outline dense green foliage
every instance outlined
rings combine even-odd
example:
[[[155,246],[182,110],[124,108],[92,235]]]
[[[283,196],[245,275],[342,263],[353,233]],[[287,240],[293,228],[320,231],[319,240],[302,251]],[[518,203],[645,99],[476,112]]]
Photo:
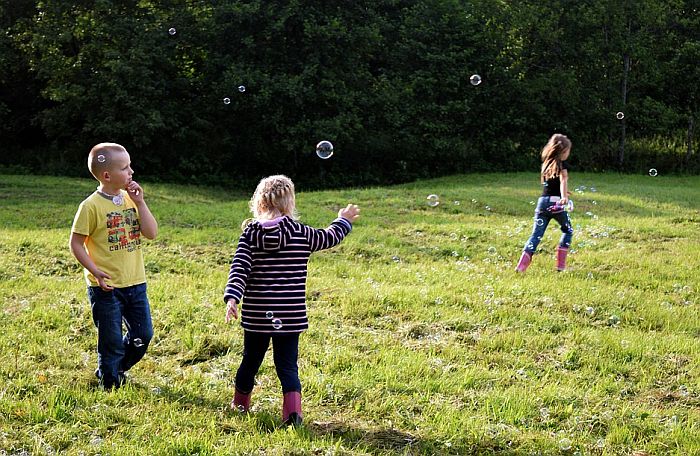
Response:
[[[0,112],[1,164],[53,173],[84,174],[84,155],[94,143],[106,140],[121,142],[138,158],[139,172],[155,176],[226,182],[254,181],[262,174],[283,171],[302,183],[319,186],[400,181],[463,171],[537,168],[537,150],[555,130],[570,135],[576,147],[572,160],[579,170],[621,168],[634,172],[655,167],[663,173],[700,170],[694,124],[699,108],[700,17],[697,0],[483,1],[445,0],[276,1],[272,0],[81,0],[17,0],[0,2]],[[320,139],[332,140],[338,150],[332,160],[320,161],[313,150]],[[484,82],[474,87],[469,81],[471,74],[480,74]],[[626,113],[623,120],[615,119],[618,111]]]
[[[700,328],[698,288],[700,281],[700,177],[572,174],[572,188],[588,187],[574,193],[576,209],[571,215],[575,231],[568,273],[555,273],[553,252],[560,233],[551,226],[527,274],[517,275],[512,269],[529,232],[538,178],[536,173],[475,174],[360,190],[300,192],[297,199],[303,221],[320,227],[328,223],[346,202],[359,203],[363,214],[346,240],[334,249],[312,255],[307,295],[311,328],[300,337],[300,376],[303,387],[306,427],[295,432],[280,427],[281,390],[268,353],[253,393],[253,413],[242,417],[228,410],[242,346],[241,326],[224,324],[223,288],[249,195],[219,188],[144,183],[145,195],[160,224],[159,238],[144,245],[155,336],[146,356],[132,371],[129,385],[113,394],[98,390],[94,376],[96,337],[80,268],[67,249],[69,227],[78,202],[94,189],[94,180],[0,175],[0,303],[0,453],[11,455],[253,455],[345,455],[356,454],[629,456],[635,454],[690,456],[700,454]],[[435,208],[425,205],[429,193],[438,193],[442,204]]]

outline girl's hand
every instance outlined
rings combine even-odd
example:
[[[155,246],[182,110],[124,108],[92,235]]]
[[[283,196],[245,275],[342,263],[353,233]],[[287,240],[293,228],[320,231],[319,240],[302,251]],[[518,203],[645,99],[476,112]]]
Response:
[[[134,203],[139,203],[144,201],[143,190],[141,186],[135,181],[131,181],[127,184],[126,189]]]
[[[238,317],[238,307],[236,301],[233,299],[229,299],[227,303],[226,311],[226,315],[225,319],[226,323],[228,323],[233,319],[237,319]]]
[[[339,210],[338,216],[346,219],[352,223],[358,218],[359,218],[359,214],[360,210],[357,205],[352,204],[348,204],[346,208]]]
[[[560,205],[563,206],[567,204],[569,199],[567,198],[569,197],[562,197],[559,202]]]

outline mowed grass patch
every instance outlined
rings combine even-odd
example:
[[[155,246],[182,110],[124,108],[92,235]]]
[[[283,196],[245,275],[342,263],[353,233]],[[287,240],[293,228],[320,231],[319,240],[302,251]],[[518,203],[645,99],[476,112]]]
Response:
[[[306,426],[296,430],[280,426],[281,390],[269,354],[260,370],[250,415],[241,416],[228,410],[242,347],[242,328],[225,324],[222,292],[250,194],[215,188],[143,183],[148,203],[161,225],[158,240],[146,242],[144,249],[155,335],[145,359],[132,370],[130,384],[117,392],[101,392],[94,377],[96,337],[80,268],[66,247],[76,206],[96,187],[89,179],[0,175],[0,295],[3,317],[0,321],[0,448],[9,454],[520,454],[630,455],[634,450],[681,455],[700,453],[700,325],[697,292],[700,263],[700,177],[684,177],[572,174],[574,239],[567,273],[554,272],[554,252],[561,232],[551,224],[527,274],[517,275],[512,271],[531,229],[539,176],[531,173],[454,176],[398,186],[297,193],[302,222],[325,227],[348,201],[361,205],[363,215],[350,236],[337,248],[312,255],[308,284],[309,330],[302,336],[299,358]],[[440,195],[438,207],[427,206],[428,194]]]

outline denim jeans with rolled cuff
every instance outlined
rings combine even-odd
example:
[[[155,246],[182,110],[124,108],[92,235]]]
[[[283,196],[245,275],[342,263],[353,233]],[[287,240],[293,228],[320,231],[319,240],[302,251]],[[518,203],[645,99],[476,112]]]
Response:
[[[539,198],[536,206],[532,233],[525,245],[523,250],[532,255],[536,250],[543,237],[549,223],[553,219],[557,221],[563,234],[559,242],[559,246],[565,248],[569,248],[573,237],[573,230],[568,212],[562,209],[557,211],[550,210],[555,207],[560,198],[556,197],[543,196]]]
[[[118,387],[123,376],[123,372],[127,371],[143,357],[153,336],[153,330],[149,303],[147,295],[147,287],[144,283],[138,285],[106,291],[98,287],[88,287],[88,295],[91,305],[93,321],[98,331],[98,375],[104,388]],[[122,322],[126,328],[126,333],[122,332]]]
[[[299,333],[283,334],[256,333],[244,330],[244,337],[243,358],[236,374],[235,383],[236,388],[240,393],[248,394],[253,390],[255,377],[261,365],[271,339],[273,347],[273,357],[276,371],[282,387],[282,392],[286,393],[294,391],[301,392],[301,385],[298,374],[298,355]]]

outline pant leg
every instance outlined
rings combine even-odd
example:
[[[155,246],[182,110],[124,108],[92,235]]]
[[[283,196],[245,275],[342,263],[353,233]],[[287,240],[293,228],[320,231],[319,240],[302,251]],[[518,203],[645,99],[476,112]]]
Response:
[[[98,332],[98,342],[97,346],[98,358],[98,367],[103,385],[108,388],[119,385],[118,371],[124,354],[124,348],[122,340],[122,315],[120,305],[115,296],[114,290],[110,291],[103,290],[99,287],[88,287],[88,295],[91,306],[93,320]]]
[[[560,247],[566,248],[570,247],[574,231],[571,223],[569,213],[565,211],[559,212],[561,213],[554,214],[554,218],[556,219],[560,226],[562,234],[559,244]]]
[[[294,392],[292,391],[301,392],[301,385],[298,373],[298,355],[299,333],[278,335],[272,335],[274,361],[277,374],[281,384],[283,393]]]
[[[532,255],[536,250],[543,237],[547,227],[553,215],[546,209],[553,204],[549,202],[549,197],[540,197],[535,211],[532,233],[526,242],[523,250]]]
[[[127,330],[126,334],[123,337],[123,344],[125,352],[120,368],[122,372],[129,370],[135,364],[142,359],[146,352],[149,344],[153,336],[153,329],[149,301],[147,295],[147,287],[145,283],[121,289],[116,293],[122,304],[123,309],[122,314]]]
[[[247,394],[253,390],[255,377],[261,365],[269,345],[270,334],[256,333],[248,331],[244,331],[244,338],[243,357],[236,374],[235,383],[236,389],[242,393]]]

